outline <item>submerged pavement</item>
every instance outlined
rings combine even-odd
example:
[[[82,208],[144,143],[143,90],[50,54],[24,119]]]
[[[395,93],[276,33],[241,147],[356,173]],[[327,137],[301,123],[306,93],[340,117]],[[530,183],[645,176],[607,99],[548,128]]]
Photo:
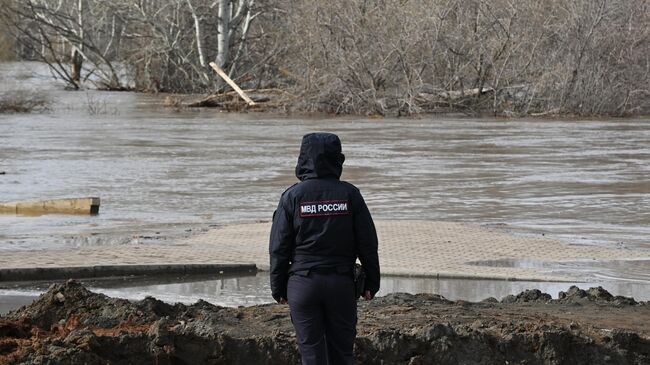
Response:
[[[650,259],[650,251],[645,250],[596,246],[574,245],[548,238],[515,236],[501,230],[462,223],[406,220],[385,220],[376,222],[380,242],[379,253],[382,275],[423,276],[453,278],[472,278],[541,281],[594,281],[593,272],[576,270],[561,270],[561,263],[580,262],[584,263],[605,261]],[[268,269],[268,237],[271,223],[252,223],[225,226],[169,244],[124,245],[116,246],[85,247],[73,249],[26,251],[3,251],[0,257],[0,281],[38,279],[39,271],[46,280],[58,269],[73,278],[76,272],[100,271],[109,267],[113,275],[130,275],[149,265],[148,273],[168,273],[172,268],[191,272],[193,267],[205,268],[208,263],[218,270],[218,265],[254,264],[261,269]],[[18,269],[28,269],[29,275],[22,279]]]

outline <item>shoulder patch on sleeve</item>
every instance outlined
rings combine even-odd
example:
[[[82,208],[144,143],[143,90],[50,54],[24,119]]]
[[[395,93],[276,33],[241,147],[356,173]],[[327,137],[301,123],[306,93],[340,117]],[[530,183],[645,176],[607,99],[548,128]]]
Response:
[[[300,205],[300,217],[334,216],[345,215],[351,214],[351,208],[349,200],[325,200],[323,201],[301,202]]]

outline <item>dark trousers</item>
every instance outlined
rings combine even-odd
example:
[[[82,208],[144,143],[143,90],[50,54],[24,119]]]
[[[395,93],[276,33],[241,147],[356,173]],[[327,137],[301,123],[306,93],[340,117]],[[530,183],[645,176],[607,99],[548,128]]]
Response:
[[[288,282],[288,301],[292,320],[303,365],[327,365],[354,364],[353,345],[356,334],[357,313],[354,283],[351,274],[340,274],[334,273],[328,274],[310,273],[306,275],[291,275]]]

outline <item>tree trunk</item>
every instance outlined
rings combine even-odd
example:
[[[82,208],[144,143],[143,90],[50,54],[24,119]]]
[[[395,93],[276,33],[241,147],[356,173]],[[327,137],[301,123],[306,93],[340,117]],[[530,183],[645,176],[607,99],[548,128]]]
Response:
[[[84,45],[83,44],[84,40],[83,13],[83,0],[78,0],[77,8],[78,14],[78,25],[79,41],[77,45],[72,45],[73,51],[72,49],[71,72],[71,78],[74,83],[80,88],[81,73],[83,64],[83,56],[82,54]]]
[[[218,12],[219,22],[217,27],[218,31],[217,41],[218,51],[215,62],[219,67],[223,68],[228,61],[229,53],[230,39],[229,35],[230,31],[230,24],[232,13],[231,8],[232,10],[231,0],[218,0]]]
[[[71,65],[71,80],[78,86],[76,87],[80,87],[81,74],[81,70],[83,65],[83,58],[77,48],[73,46],[72,57],[71,55],[72,60]]]
[[[203,68],[207,67],[205,56],[202,33],[201,20],[191,0],[186,0],[186,2],[192,15],[194,21],[195,35],[196,39],[197,57],[198,57],[200,66]],[[210,78],[207,73],[201,70],[201,74],[205,81],[205,82],[210,83]]]
[[[247,5],[246,12],[246,16],[242,28],[241,32],[241,36],[239,46],[232,61],[230,70],[228,74],[229,77],[233,78],[236,70],[236,65],[239,58],[244,49],[246,43],[246,39],[251,22],[253,17],[251,11],[251,9],[254,3],[254,0],[250,0],[250,1]]]

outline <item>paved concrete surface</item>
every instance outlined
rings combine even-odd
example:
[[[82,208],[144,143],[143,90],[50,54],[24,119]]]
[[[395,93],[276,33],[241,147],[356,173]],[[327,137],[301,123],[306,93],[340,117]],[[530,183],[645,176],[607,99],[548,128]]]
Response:
[[[499,230],[461,223],[425,221],[376,221],[380,242],[379,254],[383,274],[419,276],[501,279],[543,281],[589,281],[581,272],[561,273],[551,271],[539,262],[556,262],[602,260],[650,259],[650,251],[610,248],[595,246],[571,245],[554,239],[516,236]],[[268,237],[271,223],[254,223],[225,226],[170,244],[155,244],[99,247],[43,251],[3,251],[0,255],[0,269],[29,268],[63,268],[108,265],[159,265],[164,271],[164,265],[213,264],[253,264],[262,269],[268,269]],[[497,261],[497,265],[475,265],[471,262]],[[520,265],[506,265],[509,260],[520,261]]]

